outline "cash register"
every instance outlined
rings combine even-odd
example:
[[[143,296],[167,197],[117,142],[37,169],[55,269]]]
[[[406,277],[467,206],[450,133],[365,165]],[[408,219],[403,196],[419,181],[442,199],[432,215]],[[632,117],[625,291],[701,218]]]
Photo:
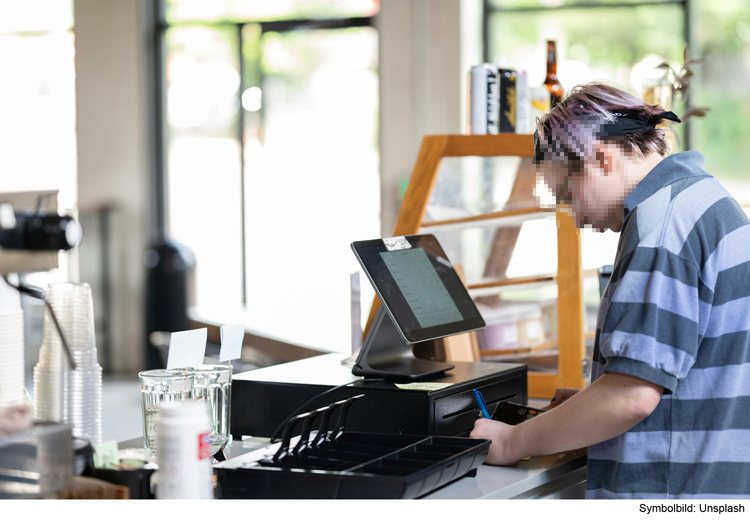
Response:
[[[371,433],[409,434],[452,436],[469,434],[478,415],[472,389],[481,391],[491,411],[502,400],[527,404],[527,366],[513,363],[461,362],[446,363],[416,358],[411,345],[479,329],[486,325],[469,294],[434,235],[408,236],[353,242],[352,249],[381,301],[378,311],[353,365],[343,360],[340,354],[329,354],[234,375],[232,386],[231,431],[234,437],[248,436],[273,437],[290,416],[360,394],[365,394],[347,420],[347,430]]]

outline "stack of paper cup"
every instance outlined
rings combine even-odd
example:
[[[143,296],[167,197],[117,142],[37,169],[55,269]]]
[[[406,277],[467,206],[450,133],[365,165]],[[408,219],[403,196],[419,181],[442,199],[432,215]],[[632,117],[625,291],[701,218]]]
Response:
[[[45,313],[44,332],[39,361],[34,371],[34,383],[36,403],[36,420],[62,421],[73,425],[73,436],[86,438],[95,446],[101,443],[101,410],[102,370],[98,363],[95,341],[93,298],[88,284],[61,283],[50,285],[47,291],[47,299],[54,309],[59,323],[76,364],[75,370],[70,368],[58,333],[48,308]]]
[[[25,374],[24,361],[24,327],[23,312],[21,308],[20,295],[16,290],[8,285],[4,280],[0,279],[0,408],[24,404],[24,378]]]

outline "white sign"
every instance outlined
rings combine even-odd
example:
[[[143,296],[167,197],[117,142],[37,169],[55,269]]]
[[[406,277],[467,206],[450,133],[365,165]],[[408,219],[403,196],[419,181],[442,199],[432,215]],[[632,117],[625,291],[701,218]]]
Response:
[[[197,366],[203,364],[205,354],[207,339],[207,329],[203,328],[194,330],[171,333],[167,364],[167,369],[171,369]]]
[[[219,360],[221,362],[234,359],[238,359],[241,357],[242,347],[245,331],[245,326],[242,324],[237,324],[233,325],[225,325],[220,327],[221,339],[221,344]]]

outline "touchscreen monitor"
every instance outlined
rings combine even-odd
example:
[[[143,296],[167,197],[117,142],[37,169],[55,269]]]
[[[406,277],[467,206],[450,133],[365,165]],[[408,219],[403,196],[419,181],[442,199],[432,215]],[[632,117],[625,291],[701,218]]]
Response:
[[[468,292],[434,236],[430,235],[414,235],[410,236],[354,242],[352,248],[377,293],[405,341],[411,344],[484,328],[485,324]]]

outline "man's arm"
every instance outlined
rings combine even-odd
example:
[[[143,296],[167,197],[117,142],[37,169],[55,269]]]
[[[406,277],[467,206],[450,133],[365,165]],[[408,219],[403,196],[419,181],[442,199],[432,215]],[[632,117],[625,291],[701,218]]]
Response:
[[[574,396],[558,407],[516,426],[511,426],[492,420],[478,419],[470,436],[474,438],[484,438],[493,440],[486,463],[498,465],[510,465],[525,457],[547,455],[589,446],[610,439],[627,431],[651,414],[659,403],[664,388],[639,378],[620,373],[606,373],[587,388]]]

